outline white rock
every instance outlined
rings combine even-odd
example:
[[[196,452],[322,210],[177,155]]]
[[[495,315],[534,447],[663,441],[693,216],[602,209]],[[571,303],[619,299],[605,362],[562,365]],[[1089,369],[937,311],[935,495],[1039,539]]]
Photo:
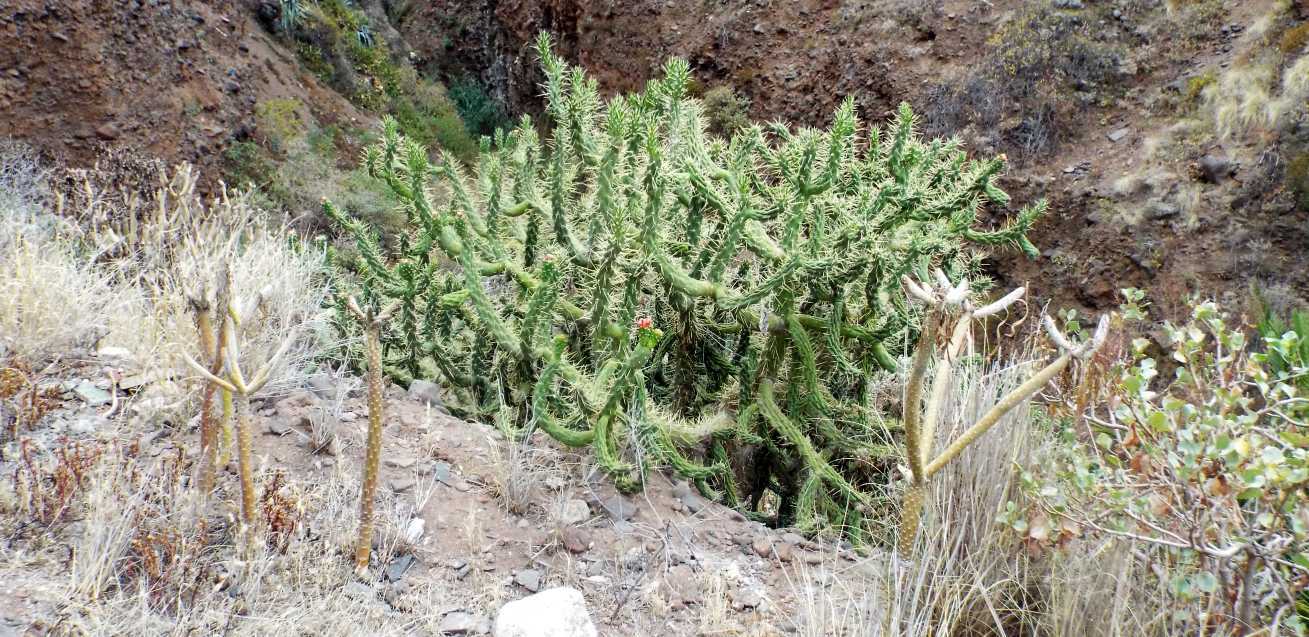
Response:
[[[416,517],[410,521],[406,529],[405,536],[409,543],[416,544],[422,537],[425,531],[425,519]]]
[[[590,518],[590,509],[587,503],[580,499],[572,498],[563,502],[559,514],[560,522],[566,525],[575,525],[584,522]]]
[[[497,615],[493,630],[494,637],[596,637],[598,633],[587,610],[583,596],[578,590],[566,586],[547,590],[504,605]]]

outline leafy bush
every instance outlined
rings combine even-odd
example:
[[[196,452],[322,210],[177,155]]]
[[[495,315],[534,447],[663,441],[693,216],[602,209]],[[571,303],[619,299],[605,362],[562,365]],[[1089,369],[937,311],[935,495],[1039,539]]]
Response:
[[[917,311],[903,304],[898,277],[939,264],[957,278],[978,270],[973,245],[1014,246],[1035,253],[1024,235],[1044,206],[1025,208],[1005,227],[989,230],[974,227],[982,204],[1008,204],[1008,196],[993,183],[1003,160],[969,161],[956,142],[922,142],[914,133],[914,116],[905,105],[889,129],[870,128],[861,142],[852,101],[845,101],[828,130],[751,127],[726,140],[705,136],[699,103],[687,97],[688,64],[676,59],[642,92],[601,103],[593,82],[555,56],[544,34],[538,44],[546,75],[547,112],[555,128],[544,144],[528,119],[481,156],[471,177],[448,152],[433,166],[424,147],[400,135],[394,120],[385,121],[382,142],[365,153],[367,168],[402,200],[415,232],[393,255],[383,253],[367,227],[328,204],[327,211],[356,239],[361,303],[374,308],[399,304],[384,338],[388,371],[396,378],[438,377],[456,391],[455,410],[480,419],[506,416],[524,437],[536,428],[571,446],[593,446],[601,467],[624,489],[638,489],[649,466],[671,466],[711,497],[807,529],[834,527],[861,542],[876,490],[894,473],[896,426],[874,410],[869,381],[878,368],[895,369],[894,355],[916,334]],[[729,462],[734,449],[752,456],[744,486]],[[429,192],[448,190],[452,205],[434,206]],[[444,269],[434,250],[458,266]]]
[[[266,143],[272,148],[279,151],[285,150],[287,143],[303,134],[306,126],[299,113],[302,104],[294,98],[267,99],[256,104],[255,109],[257,126]]]
[[[732,87],[723,85],[715,87],[705,91],[702,97],[703,107],[707,121],[708,130],[711,134],[728,137],[749,125],[749,101],[735,92]]]
[[[1309,370],[1301,335],[1294,331],[1262,337],[1262,353],[1211,303],[1199,303],[1185,324],[1164,323],[1167,362],[1149,354],[1152,344],[1143,338],[1133,342],[1129,359],[1112,373],[1110,411],[1102,417],[1089,416],[1094,446],[1068,445],[1059,461],[1028,476],[1028,485],[1045,505],[1024,521],[1025,529],[1039,524],[1044,542],[1067,542],[1071,536],[1118,538],[1133,545],[1133,578],[1149,580],[1152,566],[1167,587],[1153,631],[1193,633],[1205,626],[1220,634],[1243,634],[1256,627],[1278,627],[1300,635],[1309,629],[1295,610],[1309,579],[1309,508],[1305,488],[1309,481],[1309,403],[1298,384]],[[1176,366],[1170,378],[1161,377],[1164,365]]]
[[[470,134],[475,137],[492,135],[498,129],[509,129],[513,123],[506,115],[502,106],[491,97],[481,83],[471,77],[465,77],[450,84],[448,94]]]
[[[1052,151],[1065,135],[1065,127],[1073,112],[1082,110],[1095,95],[1114,90],[1114,83],[1121,77],[1122,52],[1097,38],[1092,21],[1080,12],[1059,11],[1042,2],[1003,24],[988,40],[989,49],[984,59],[960,77],[930,88],[927,94],[928,119],[927,130],[934,135],[953,134],[971,124],[983,129],[995,128],[1008,111],[1016,108],[1021,114],[1016,123],[1004,131],[1002,142],[1024,157],[1036,157]]]

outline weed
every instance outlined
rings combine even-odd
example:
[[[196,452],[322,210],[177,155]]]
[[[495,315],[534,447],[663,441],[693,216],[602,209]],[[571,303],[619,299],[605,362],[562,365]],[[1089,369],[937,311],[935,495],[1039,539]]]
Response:
[[[708,125],[708,130],[714,134],[729,137],[750,124],[749,115],[749,103],[748,99],[738,94],[729,86],[722,85],[714,87],[705,92],[701,98]]]
[[[20,449],[18,462],[12,474],[19,500],[19,511],[46,530],[68,521],[67,517],[75,504],[83,498],[93,469],[103,453],[101,447],[64,439],[54,450],[52,459],[43,459],[29,439],[23,439],[19,445]]]
[[[448,90],[449,97],[470,134],[475,138],[481,136],[490,136],[498,129],[509,129],[512,123],[505,113],[503,106],[491,97],[481,83],[471,76],[466,76],[450,84]]]
[[[306,125],[299,112],[303,105],[294,98],[264,100],[256,104],[255,109],[257,126],[266,143],[272,148],[279,151],[285,150],[288,144],[305,133]]]
[[[1300,51],[1309,41],[1309,22],[1305,22],[1286,30],[1280,39],[1278,47],[1281,52],[1286,55],[1290,55]]]

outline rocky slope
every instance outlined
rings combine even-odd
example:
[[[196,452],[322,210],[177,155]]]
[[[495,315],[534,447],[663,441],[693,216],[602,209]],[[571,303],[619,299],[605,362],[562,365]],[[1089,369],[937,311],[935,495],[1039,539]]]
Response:
[[[1234,140],[1193,129],[1198,89],[1270,46],[1265,24],[1255,36],[1250,31],[1284,2],[1262,0],[1239,3],[1090,0],[1021,1],[823,0],[729,2],[450,0],[399,4],[377,0],[360,4],[393,51],[408,53],[419,69],[440,79],[476,78],[510,113],[539,112],[539,78],[530,43],[541,29],[552,32],[567,57],[587,68],[609,94],[638,88],[672,54],[690,59],[702,90],[727,85],[748,99],[753,118],[822,123],[842,97],[853,96],[867,120],[878,122],[902,99],[915,104],[929,133],[959,135],[979,153],[1007,152],[1013,159],[1006,185],[1021,203],[1049,197],[1052,210],[1033,235],[1044,256],[1033,262],[1001,254],[993,270],[1011,282],[1034,281],[1040,295],[1093,308],[1114,304],[1118,287],[1142,286],[1166,306],[1183,307],[1189,294],[1225,292],[1239,304],[1255,284],[1283,299],[1309,298],[1309,214],[1282,177],[1296,156],[1265,136]],[[294,97],[322,126],[340,122],[367,130],[370,118],[303,70],[286,42],[269,31],[278,4],[246,0],[109,3],[15,0],[0,15],[0,131],[73,163],[88,163],[106,145],[215,167],[230,144],[249,137],[256,103]],[[981,83],[988,69],[1006,69],[1034,54],[1073,68],[1038,69],[1051,106],[1012,94],[1018,79]],[[1062,23],[1039,24],[1030,34],[1019,29],[1032,10],[1050,6],[1075,28],[1072,53],[1041,46]],[[1289,25],[1303,24],[1306,9],[1299,2],[1278,19]],[[1302,123],[1293,136],[1301,154],[1309,137]],[[1096,64],[1108,65],[1098,77],[1083,72]]]
[[[268,99],[295,98],[321,122],[362,121],[367,117],[300,68],[299,62],[261,26],[257,7],[233,0],[164,0],[123,2],[15,0],[0,7],[0,134],[29,143],[50,157],[76,165],[88,165],[107,147],[125,148],[134,154],[197,163],[209,179],[216,182],[224,148],[251,135],[256,104]]]
[[[1034,281],[1040,295],[1093,308],[1116,304],[1118,287],[1141,286],[1169,306],[1182,306],[1187,295],[1231,292],[1230,301],[1243,302],[1251,285],[1274,288],[1283,298],[1309,298],[1309,210],[1297,206],[1259,145],[1203,137],[1170,154],[1157,152],[1192,105],[1179,103],[1196,80],[1220,73],[1267,43],[1246,31],[1273,12],[1278,3],[1260,0],[1183,10],[1151,0],[995,1],[819,0],[730,2],[630,2],[439,0],[414,9],[399,26],[425,69],[450,76],[474,72],[514,111],[534,112],[540,106],[531,43],[540,29],[552,32],[569,58],[587,68],[610,94],[637,89],[670,55],[688,58],[702,87],[729,86],[748,98],[754,119],[822,123],[845,96],[853,96],[867,119],[880,122],[900,100],[913,103],[930,133],[962,136],[975,151],[1009,153],[1014,159],[1006,185],[1018,202],[1050,198],[1052,211],[1032,237],[1045,254],[1035,262],[1000,254],[994,272],[1011,282]],[[1072,80],[1049,89],[1060,118],[1040,152],[1024,152],[1042,103],[1001,94],[974,96],[962,105],[944,85],[1004,92],[976,82],[996,60],[996,49],[1013,54],[1006,68],[1035,59],[1051,62],[1040,81]],[[1076,35],[1063,52],[1057,23],[1039,23],[1031,34],[1014,29],[1034,11],[1052,5],[1073,21]],[[1057,65],[1111,64],[1099,85],[1075,69]],[[1291,10],[1292,25],[1305,18],[1303,5]]]

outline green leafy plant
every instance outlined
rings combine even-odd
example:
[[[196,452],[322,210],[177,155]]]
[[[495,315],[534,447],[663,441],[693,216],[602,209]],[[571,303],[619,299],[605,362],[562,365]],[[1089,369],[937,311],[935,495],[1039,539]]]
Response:
[[[887,129],[862,129],[847,99],[828,130],[747,127],[726,140],[706,136],[700,104],[687,95],[689,65],[673,59],[643,92],[601,102],[595,82],[554,55],[545,35],[539,41],[552,136],[543,141],[529,119],[487,145],[470,174],[448,153],[432,164],[426,148],[401,136],[395,121],[384,121],[381,143],[365,152],[366,167],[402,200],[414,230],[390,254],[381,249],[371,228],[327,203],[324,210],[355,239],[361,304],[399,304],[390,327],[381,335],[387,371],[395,378],[436,377],[455,391],[452,409],[485,421],[504,413],[521,437],[539,430],[569,446],[593,448],[600,465],[622,489],[638,489],[649,466],[667,466],[694,482],[706,495],[759,516],[810,530],[837,527],[856,542],[863,542],[875,489],[893,470],[899,426],[874,406],[869,382],[879,371],[896,369],[895,355],[916,336],[918,311],[902,301],[898,277],[939,266],[957,277],[977,274],[979,254],[968,246],[1014,246],[1036,254],[1024,234],[1045,206],[1027,207],[1000,229],[976,228],[978,211],[987,204],[1006,205],[1010,198],[994,183],[1004,159],[969,161],[956,141],[920,141],[907,105]],[[743,470],[730,461],[737,450],[751,458]],[[449,193],[448,205],[433,205],[436,190]]]
[[[1150,340],[1136,339],[1128,360],[1118,369],[1107,415],[1087,415],[1095,439],[1092,448],[1069,444],[1049,467],[1031,470],[1024,482],[1042,505],[1028,516],[1054,521],[1067,534],[1116,538],[1132,543],[1138,577],[1149,577],[1150,564],[1167,584],[1163,607],[1171,610],[1156,621],[1173,632],[1194,632],[1203,625],[1213,634],[1249,634],[1261,627],[1303,635],[1309,628],[1297,610],[1309,582],[1309,491],[1309,402],[1298,382],[1309,372],[1300,324],[1280,334],[1264,336],[1260,353],[1212,302],[1199,303],[1184,324],[1165,323],[1166,356],[1176,368],[1170,378],[1163,377]]]

